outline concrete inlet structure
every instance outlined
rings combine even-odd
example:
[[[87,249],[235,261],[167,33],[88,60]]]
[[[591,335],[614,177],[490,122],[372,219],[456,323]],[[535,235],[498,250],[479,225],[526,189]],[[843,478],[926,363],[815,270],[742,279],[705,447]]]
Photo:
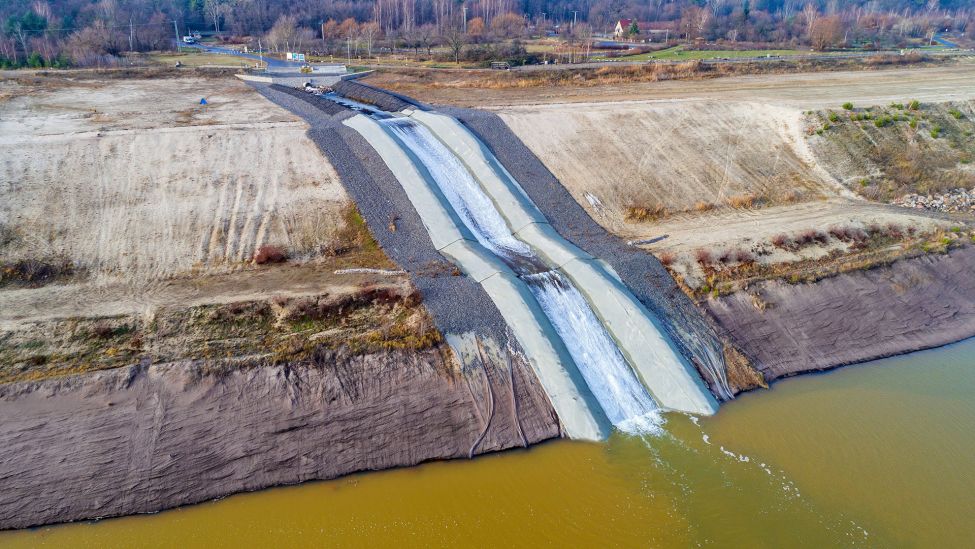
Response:
[[[656,318],[637,300],[608,265],[575,247],[556,232],[520,186],[481,141],[454,118],[429,111],[407,109],[392,116],[406,116],[429,131],[464,166],[499,213],[511,234],[545,263],[546,269],[565,277],[579,290],[595,316],[614,344],[638,378],[660,408],[696,414],[713,414],[718,406],[693,367],[678,351]],[[581,372],[568,349],[574,342],[561,337],[522,278],[474,237],[444,195],[427,167],[380,122],[361,113],[343,122],[364,137],[393,172],[416,209],[437,250],[444,254],[484,288],[521,344],[570,438],[605,439],[618,413],[594,396],[592,372]]]

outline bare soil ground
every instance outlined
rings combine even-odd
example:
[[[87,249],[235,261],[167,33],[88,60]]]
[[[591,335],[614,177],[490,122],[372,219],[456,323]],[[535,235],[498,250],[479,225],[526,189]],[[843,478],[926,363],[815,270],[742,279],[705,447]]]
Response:
[[[0,83],[0,365],[0,382],[126,365],[145,356],[176,359],[272,353],[276,347],[297,360],[307,345],[375,337],[378,341],[409,340],[422,348],[434,333],[405,276],[367,272],[335,273],[345,268],[392,268],[353,207],[332,167],[306,135],[306,124],[233,77],[201,77],[124,79],[86,74],[77,76],[23,76]],[[284,324],[274,319],[292,302],[358,303],[357,307],[325,308],[315,319],[299,316]],[[266,245],[284,253],[285,263],[254,264],[255,253]],[[256,308],[262,311],[252,326],[233,316]],[[374,293],[394,296],[373,304]],[[247,332],[227,335],[227,326]],[[231,318],[213,317],[229,310]],[[356,309],[363,322],[353,322]],[[394,311],[388,303],[404,303]]]
[[[633,221],[649,218],[661,218],[684,212],[726,209],[741,199],[764,205],[791,203],[842,195],[843,191],[829,175],[817,169],[805,145],[802,122],[795,110],[752,102],[699,100],[676,100],[639,102],[568,104],[505,108],[498,114],[571,191],[578,202],[609,229],[624,235],[629,232]],[[634,220],[634,210],[649,210]]]
[[[331,244],[347,198],[331,166],[305,135],[305,124],[234,79],[179,79],[80,81],[42,79],[35,84],[29,79],[2,84],[8,96],[0,105],[0,227],[6,236],[0,253],[6,260],[62,256],[95,279],[156,280],[190,272],[203,273],[229,271],[249,261],[259,247],[266,244],[278,245],[297,257],[315,255],[321,247]]]
[[[910,98],[933,102],[970,98],[975,90],[975,63],[961,59],[957,64],[936,67],[892,68],[870,71],[847,71],[731,76],[701,80],[673,80],[649,82],[625,82],[596,86],[566,86],[497,88],[450,85],[454,79],[469,79],[470,71],[442,71],[429,78],[418,78],[419,72],[381,72],[366,79],[368,83],[410,95],[428,103],[484,108],[491,106],[532,105],[544,104],[692,98],[751,101],[808,109],[835,107],[847,100],[862,104],[885,104]],[[446,80],[438,86],[437,80]]]

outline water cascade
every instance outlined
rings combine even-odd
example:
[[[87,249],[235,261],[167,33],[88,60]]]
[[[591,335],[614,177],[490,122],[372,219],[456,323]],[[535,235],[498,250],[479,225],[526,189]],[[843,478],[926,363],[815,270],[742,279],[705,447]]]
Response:
[[[380,118],[380,123],[414,155],[428,172],[452,208],[479,243],[507,264],[526,284],[551,322],[610,421],[619,429],[631,433],[653,431],[659,422],[658,407],[628,364],[584,297],[563,274],[548,267],[529,246],[514,236],[498,210],[462,162],[425,127],[408,117]]]

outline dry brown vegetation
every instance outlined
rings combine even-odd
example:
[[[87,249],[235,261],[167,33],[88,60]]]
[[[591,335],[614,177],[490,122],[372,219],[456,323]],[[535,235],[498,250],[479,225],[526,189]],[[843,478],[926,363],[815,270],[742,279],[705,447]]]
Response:
[[[688,295],[696,299],[703,299],[746,289],[755,282],[771,279],[782,279],[794,284],[812,282],[842,273],[871,268],[898,260],[930,253],[944,253],[955,247],[971,245],[975,240],[975,233],[956,226],[949,231],[941,230],[923,233],[910,226],[872,224],[865,227],[853,226],[832,226],[828,232],[812,229],[789,235],[777,235],[765,244],[757,244],[752,250],[730,249],[717,250],[697,249],[693,255],[693,264],[700,274],[700,281],[690,281],[677,270],[674,258],[667,263],[668,268]],[[760,257],[771,255],[770,246],[795,253],[810,247],[818,247],[823,251],[819,255],[793,261],[759,261]],[[769,304],[756,297],[755,306],[763,311]]]
[[[975,172],[970,168],[975,156],[975,102],[969,101],[931,104],[914,102],[907,98],[902,102],[881,107],[857,108],[847,111],[826,110],[807,115],[807,133],[814,134],[810,139],[811,145],[828,170],[850,186],[852,190],[872,200],[889,201],[909,193],[928,194],[975,186]]]
[[[57,376],[124,366],[148,357],[155,362],[189,359],[217,362],[225,360],[284,363],[306,360],[318,349],[343,349],[352,353],[368,353],[391,349],[425,349],[440,343],[441,336],[423,307],[415,290],[405,285],[364,286],[354,293],[334,296],[329,294],[294,298],[279,296],[271,299],[163,310],[150,319],[137,315],[49,321],[37,323],[29,329],[0,332],[0,383]]]
[[[726,343],[723,350],[726,368],[727,377],[729,385],[733,393],[738,393],[757,388],[768,388],[768,384],[765,380],[763,375],[752,366],[751,362],[736,348]]]
[[[495,71],[481,70],[459,71],[442,71],[418,69],[384,69],[379,73],[369,77],[369,83],[405,94],[422,94],[420,90],[441,89],[514,89],[548,87],[594,87],[625,83],[699,79],[738,75],[763,74],[775,74],[829,70],[871,69],[884,66],[912,64],[916,65],[941,64],[947,61],[918,54],[911,54],[904,56],[880,55],[865,60],[840,58],[825,60],[795,59],[776,62],[709,63],[696,60],[672,63],[647,63],[635,65],[612,65],[593,68],[521,71]]]

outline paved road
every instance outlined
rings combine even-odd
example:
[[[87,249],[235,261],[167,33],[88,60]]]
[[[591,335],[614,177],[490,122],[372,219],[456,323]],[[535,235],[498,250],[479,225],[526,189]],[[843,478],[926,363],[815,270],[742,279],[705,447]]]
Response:
[[[944,38],[940,33],[936,33],[933,37],[933,41],[950,48],[960,48],[960,46]]]
[[[263,57],[255,54],[245,53],[229,48],[224,48],[199,44],[181,44],[180,47],[190,47],[199,49],[209,53],[222,54],[259,61],[264,61],[270,69],[293,68],[300,68],[304,63],[290,61],[286,61],[270,57]]]

